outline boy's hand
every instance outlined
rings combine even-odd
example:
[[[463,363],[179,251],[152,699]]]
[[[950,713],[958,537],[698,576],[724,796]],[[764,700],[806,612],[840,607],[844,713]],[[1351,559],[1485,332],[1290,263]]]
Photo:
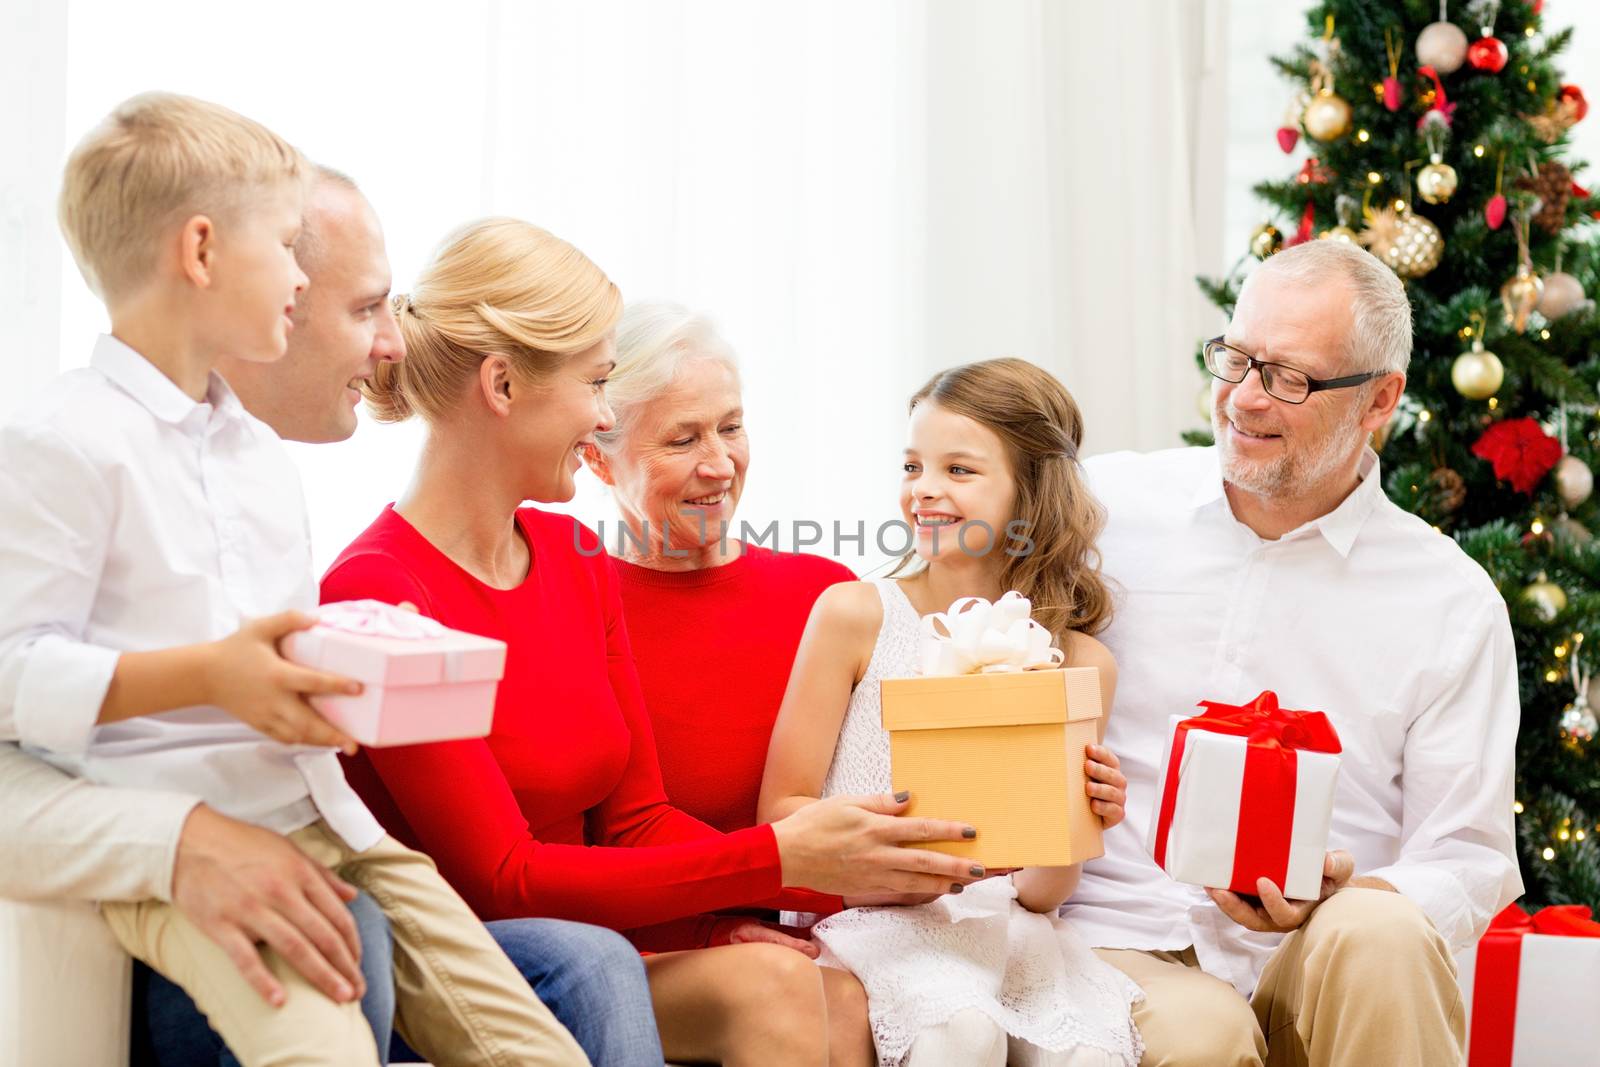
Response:
[[[1127,780],[1120,770],[1120,762],[1111,750],[1103,745],[1091,744],[1086,747],[1086,773],[1089,780],[1086,785],[1092,811],[1102,817],[1104,829],[1110,829],[1122,821],[1125,815],[1126,793]]]
[[[277,643],[288,634],[314,626],[317,619],[306,613],[290,611],[245,622],[233,635],[209,645],[205,680],[208,702],[229,712],[241,721],[273,739],[286,743],[336,747],[351,755],[357,751],[357,743],[318,714],[306,697],[325,694],[358,695],[363,689],[358,681],[301,666],[284,659]]]

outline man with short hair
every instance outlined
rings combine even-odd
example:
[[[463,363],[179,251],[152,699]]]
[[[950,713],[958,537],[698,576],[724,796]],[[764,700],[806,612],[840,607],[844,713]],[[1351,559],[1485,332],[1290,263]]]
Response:
[[[1451,955],[1471,946],[1497,911],[1521,893],[1512,826],[1513,764],[1519,709],[1515,655],[1505,604],[1487,575],[1453,543],[1386,498],[1368,437],[1388,424],[1403,392],[1411,345],[1410,304],[1396,275],[1367,252],[1337,242],[1314,242],[1278,253],[1246,280],[1225,335],[1205,348],[1213,377],[1214,448],[1100,456],[1085,464],[1109,518],[1100,543],[1105,572],[1121,588],[1114,621],[1103,637],[1119,662],[1118,707],[1106,739],[1129,778],[1129,819],[1106,836],[1106,855],[1087,863],[1080,886],[1062,914],[1147,994],[1135,1012],[1149,1064],[1350,1067],[1379,1063],[1445,1065],[1463,1060],[1465,1022]],[[1191,713],[1201,699],[1242,705],[1269,688],[1289,707],[1325,710],[1339,732],[1343,755],[1319,900],[1286,901],[1279,887],[1262,878],[1255,898],[1176,883],[1157,867],[1144,848],[1170,716]]]

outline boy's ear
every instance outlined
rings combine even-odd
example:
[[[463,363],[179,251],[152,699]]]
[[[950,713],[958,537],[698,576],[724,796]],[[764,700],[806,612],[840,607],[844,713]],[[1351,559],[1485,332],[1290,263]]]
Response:
[[[208,288],[212,282],[215,253],[215,232],[211,220],[206,215],[196,215],[187,219],[180,230],[179,241],[180,268],[187,279],[197,287]]]
[[[608,458],[605,454],[593,445],[585,444],[579,446],[580,454],[591,471],[602,483],[608,486],[614,486],[614,481]]]

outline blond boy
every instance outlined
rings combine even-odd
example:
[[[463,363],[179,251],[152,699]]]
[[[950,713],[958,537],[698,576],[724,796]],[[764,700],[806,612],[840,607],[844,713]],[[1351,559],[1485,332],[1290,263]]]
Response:
[[[412,1045],[439,1064],[583,1064],[585,1056],[426,858],[388,838],[344,780],[333,746],[353,746],[306,703],[311,694],[358,690],[355,682],[288,664],[278,653],[277,639],[308,624],[316,593],[298,477],[273,432],[246,412],[213,368],[221,356],[268,363],[283,356],[295,300],[307,281],[293,258],[308,166],[294,149],[262,126],[218,106],[173,94],[147,94],[125,102],[80,144],[67,164],[60,206],[61,225],[86,280],[108,306],[112,332],[98,340],[89,368],[64,374],[0,431],[0,739],[18,741],[66,769],[105,784],[179,789],[223,813],[287,834],[329,872],[315,893],[344,896],[365,888],[391,920],[399,1029]],[[186,989],[243,1064],[376,1064],[379,1056],[358,1005],[359,977],[328,998],[273,952],[267,960],[284,991],[275,1005],[263,1001],[232,962],[252,946],[215,944],[170,904],[153,900],[102,905],[107,924],[126,949]],[[349,951],[329,924],[308,915],[302,925],[329,959]]]

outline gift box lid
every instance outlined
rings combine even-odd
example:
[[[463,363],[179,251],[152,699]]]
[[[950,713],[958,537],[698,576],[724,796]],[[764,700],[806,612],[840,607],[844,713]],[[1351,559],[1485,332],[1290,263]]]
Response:
[[[372,602],[351,602],[324,606],[321,612],[325,621],[309,629],[291,634],[284,641],[284,654],[299,663],[350,677],[370,685],[417,686],[496,680],[503,677],[507,644],[499,640],[450,629],[435,621],[383,605]],[[361,611],[379,619],[380,625],[369,625],[361,620]]]
[[[881,681],[882,722],[885,730],[904,731],[1029,725],[1072,722],[1099,717],[1102,713],[1098,669],[1089,667],[891,679]]]

